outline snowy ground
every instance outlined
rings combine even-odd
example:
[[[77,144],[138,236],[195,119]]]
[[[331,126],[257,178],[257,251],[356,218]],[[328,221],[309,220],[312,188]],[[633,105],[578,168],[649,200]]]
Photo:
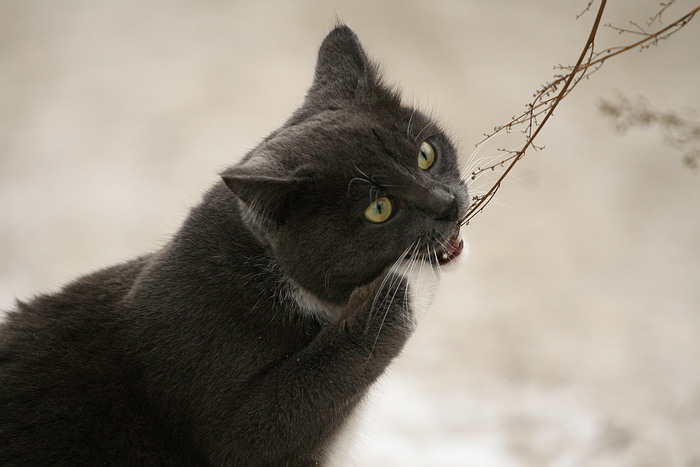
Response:
[[[700,109],[700,19],[674,37],[643,54],[633,52],[615,59],[566,99],[542,135],[545,151],[529,154],[500,192],[496,201],[465,230],[473,253],[460,269],[445,275],[434,309],[422,317],[419,330],[371,399],[342,466],[700,466],[700,186],[700,172],[688,169],[655,129],[618,134],[597,110],[598,102],[622,92],[632,98],[642,95],[658,108]],[[382,62],[388,79],[402,86],[406,98],[439,115],[462,145],[465,161],[482,134],[521,110],[532,92],[552,74],[552,65],[575,61],[593,15],[574,20],[587,1],[319,2],[120,1],[116,2],[9,0],[0,4],[0,308],[11,308],[14,299],[53,289],[81,274],[162,246],[220,169],[236,160],[292,112],[310,82],[317,45],[339,16],[357,32],[370,54]],[[657,9],[657,0],[610,2],[608,22],[643,21]],[[696,4],[680,0],[663,18],[668,22]],[[482,155],[508,143],[496,140]]]

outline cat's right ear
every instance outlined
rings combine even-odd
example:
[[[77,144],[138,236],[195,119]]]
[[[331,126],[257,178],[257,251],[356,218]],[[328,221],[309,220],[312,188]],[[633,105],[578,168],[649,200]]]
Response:
[[[305,182],[304,178],[293,174],[280,176],[258,168],[239,165],[230,168],[221,173],[221,178],[229,189],[251,210],[260,218],[271,220],[277,223],[283,223],[293,198],[302,188]]]
[[[315,73],[314,80],[307,97],[312,99],[321,95],[325,98],[352,98],[359,92],[371,85],[375,78],[377,73],[375,65],[370,61],[354,32],[348,27],[342,24],[335,27],[325,38],[319,50]]]

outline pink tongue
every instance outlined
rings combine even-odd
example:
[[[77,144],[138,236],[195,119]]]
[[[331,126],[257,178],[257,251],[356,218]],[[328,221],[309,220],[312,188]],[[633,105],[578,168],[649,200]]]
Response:
[[[459,239],[458,237],[454,237],[449,243],[438,259],[440,264],[447,264],[455,258],[459,256],[463,250],[464,245],[463,240]]]

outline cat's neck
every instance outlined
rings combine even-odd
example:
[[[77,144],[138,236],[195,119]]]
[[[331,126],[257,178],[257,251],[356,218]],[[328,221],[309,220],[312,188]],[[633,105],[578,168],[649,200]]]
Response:
[[[297,284],[290,278],[284,276],[286,281],[286,292],[290,300],[296,305],[298,312],[306,316],[312,317],[320,322],[325,324],[335,322],[341,314],[341,306],[328,302],[318,297]]]
[[[321,323],[333,322],[339,314],[339,306],[325,301],[304,289],[282,271],[277,264],[269,247],[247,225],[236,198],[223,184],[219,183],[206,194],[204,199],[191,213],[172,241],[153,257],[137,281],[129,297],[131,303],[146,302],[149,307],[153,305],[153,297],[158,297],[161,307],[168,302],[189,303],[198,306],[221,307],[233,303],[246,306],[251,309],[265,309],[274,315],[292,314],[304,319],[310,318]],[[241,300],[251,301],[243,304]]]

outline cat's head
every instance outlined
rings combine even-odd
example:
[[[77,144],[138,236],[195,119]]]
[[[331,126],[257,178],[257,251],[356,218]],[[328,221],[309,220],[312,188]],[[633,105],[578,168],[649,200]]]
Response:
[[[308,292],[327,302],[343,303],[355,287],[368,283],[400,259],[410,256],[422,258],[434,264],[448,261],[461,252],[458,223],[468,207],[467,187],[461,179],[455,148],[439,126],[418,110],[403,105],[397,93],[382,83],[376,67],[368,58],[354,33],[347,26],[337,26],[325,39],[320,49],[313,83],[303,104],[284,125],[269,136],[239,163],[222,174],[223,181],[239,197],[246,222],[259,239],[269,245],[278,265],[289,278]]]

